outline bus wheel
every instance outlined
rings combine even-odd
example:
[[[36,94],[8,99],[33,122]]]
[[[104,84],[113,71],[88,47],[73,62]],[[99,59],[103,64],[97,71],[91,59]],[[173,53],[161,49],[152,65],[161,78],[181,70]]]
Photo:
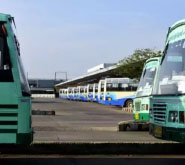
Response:
[[[125,107],[129,108],[133,108],[133,101],[131,100],[127,100],[125,104]]]

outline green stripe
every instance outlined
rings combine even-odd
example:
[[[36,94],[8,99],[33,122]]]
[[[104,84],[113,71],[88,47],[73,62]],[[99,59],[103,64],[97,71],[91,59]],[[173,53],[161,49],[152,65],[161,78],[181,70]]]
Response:
[[[0,109],[0,114],[3,113],[18,113],[18,110],[16,109],[10,109],[12,110],[8,109]]]
[[[18,129],[18,126],[16,125],[0,125],[0,129]]]
[[[0,121],[17,121],[19,119],[17,117],[11,116],[7,117],[3,116],[2,118],[0,115]]]

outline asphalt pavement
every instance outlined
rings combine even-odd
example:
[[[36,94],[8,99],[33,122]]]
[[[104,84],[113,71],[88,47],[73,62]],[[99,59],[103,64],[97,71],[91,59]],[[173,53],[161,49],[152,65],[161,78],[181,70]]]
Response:
[[[83,102],[71,101],[59,99],[43,99],[33,99],[32,110],[49,111],[55,111],[55,115],[33,115],[32,118],[33,123],[32,124],[34,132],[34,139],[33,143],[49,143],[54,142],[61,143],[65,142],[80,143],[86,142],[95,143],[155,143],[166,143],[167,141],[162,140],[154,138],[147,132],[136,131],[118,132],[117,127],[118,122],[132,120],[132,113],[123,112],[120,107],[116,107],[103,105],[97,103]]]

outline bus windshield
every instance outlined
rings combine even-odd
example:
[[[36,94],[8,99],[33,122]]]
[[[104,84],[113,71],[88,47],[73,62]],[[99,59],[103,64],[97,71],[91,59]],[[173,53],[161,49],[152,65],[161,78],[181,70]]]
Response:
[[[80,93],[84,93],[84,88],[80,88]]]
[[[76,87],[74,90],[75,95],[77,92],[78,94],[78,89]]]
[[[98,84],[95,84],[95,91],[97,94],[98,90]]]
[[[89,86],[89,92],[93,92],[93,86]]]
[[[153,84],[154,79],[156,72],[156,66],[152,65],[152,67],[150,64],[148,68],[146,63],[146,68],[145,68],[141,77],[141,78],[138,88],[136,95],[136,97],[140,97],[147,96],[151,95]],[[155,61],[150,61],[153,62]],[[156,60],[155,62],[157,62]]]
[[[72,93],[72,89],[69,89],[68,92],[70,95]]]
[[[101,85],[101,92],[105,91],[104,90],[104,82],[102,82]]]
[[[169,44],[165,54],[164,53],[163,61],[160,68],[157,81],[153,92],[154,95],[173,95],[184,94],[185,92],[185,88],[184,84],[185,80],[185,39]]]

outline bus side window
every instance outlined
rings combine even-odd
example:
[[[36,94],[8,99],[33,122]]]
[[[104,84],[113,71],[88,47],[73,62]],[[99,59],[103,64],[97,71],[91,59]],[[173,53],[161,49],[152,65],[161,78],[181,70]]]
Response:
[[[120,83],[119,86],[120,91],[128,91],[129,84],[128,86],[128,84]]]
[[[30,96],[31,94],[27,78],[26,78],[24,69],[20,55],[20,48],[19,43],[15,35],[14,34],[14,39],[18,55],[18,67],[20,76],[21,88],[23,97],[24,96]]]
[[[4,42],[3,38],[0,38],[0,70],[3,70],[3,50]]]
[[[11,67],[11,63],[10,58],[9,51],[6,39],[6,36],[3,35],[2,30],[0,33],[0,82],[13,82],[13,77]]]
[[[18,65],[20,77],[21,85],[22,95],[25,96],[30,96],[31,95],[30,90],[28,83],[28,79],[27,81],[24,70],[20,56],[18,58]]]
[[[107,83],[107,91],[110,91],[112,88],[112,84],[111,83]]]
[[[131,84],[129,85],[130,87],[130,91],[136,91],[137,89],[137,88],[136,84]]]

